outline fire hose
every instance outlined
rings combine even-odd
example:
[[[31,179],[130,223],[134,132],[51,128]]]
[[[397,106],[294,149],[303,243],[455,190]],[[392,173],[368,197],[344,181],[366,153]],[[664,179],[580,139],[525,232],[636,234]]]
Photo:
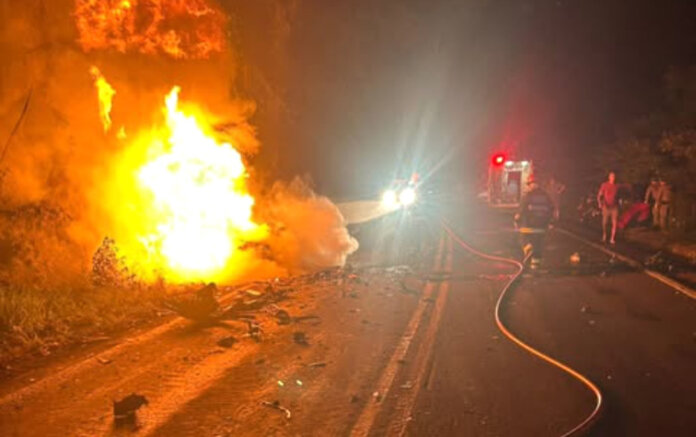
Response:
[[[524,342],[506,327],[501,318],[500,311],[507,296],[508,292],[524,271],[524,264],[532,253],[528,254],[522,261],[511,258],[487,254],[473,248],[465,242],[443,221],[443,227],[450,237],[463,248],[474,255],[485,260],[500,262],[514,266],[517,270],[506,283],[499,295],[494,311],[495,319],[498,329],[511,341],[532,355],[563,371],[580,382],[593,393],[595,400],[595,406],[591,413],[571,429],[563,433],[560,437],[568,437],[585,430],[598,416],[603,403],[603,396],[598,387],[587,377],[560,361],[555,359]]]

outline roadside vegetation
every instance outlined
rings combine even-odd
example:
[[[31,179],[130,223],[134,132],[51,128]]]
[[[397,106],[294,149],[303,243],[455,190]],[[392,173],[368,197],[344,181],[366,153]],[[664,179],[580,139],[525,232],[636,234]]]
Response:
[[[662,87],[662,104],[653,111],[638,118],[617,129],[615,139],[598,158],[597,165],[599,171],[597,181],[604,179],[607,171],[613,170],[617,172],[622,182],[633,183],[636,198],[642,198],[644,188],[652,177],[663,179],[671,185],[674,196],[674,200],[670,230],[675,234],[696,236],[696,65],[689,68],[668,70],[664,77]]]
[[[0,371],[18,357],[28,354],[49,355],[72,344],[87,343],[106,337],[112,333],[138,324],[158,314],[165,295],[163,287],[147,287],[137,284],[121,269],[108,244],[102,245],[94,256],[92,266],[81,265],[84,259],[67,236],[69,217],[59,209],[47,204],[38,204],[7,209],[0,212]]]

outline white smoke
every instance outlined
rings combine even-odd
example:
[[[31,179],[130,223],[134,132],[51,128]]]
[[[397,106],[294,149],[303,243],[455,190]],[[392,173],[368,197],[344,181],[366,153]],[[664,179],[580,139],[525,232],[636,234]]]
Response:
[[[271,225],[271,234],[268,244],[277,262],[292,271],[324,268],[344,265],[347,257],[358,249],[358,242],[348,232],[344,218],[338,208],[326,197],[315,194],[306,181],[298,177],[289,183],[275,182],[261,205],[262,220]]]

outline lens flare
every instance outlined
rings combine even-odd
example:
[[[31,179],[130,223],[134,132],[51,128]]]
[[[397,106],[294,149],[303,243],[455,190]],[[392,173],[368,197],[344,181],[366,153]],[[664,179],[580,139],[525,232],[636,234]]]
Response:
[[[399,203],[403,206],[408,206],[413,204],[416,200],[416,193],[414,189],[412,188],[405,188],[399,195]]]
[[[388,190],[383,193],[382,200],[382,207],[387,210],[392,210],[398,208],[399,204],[396,192],[392,190]]]

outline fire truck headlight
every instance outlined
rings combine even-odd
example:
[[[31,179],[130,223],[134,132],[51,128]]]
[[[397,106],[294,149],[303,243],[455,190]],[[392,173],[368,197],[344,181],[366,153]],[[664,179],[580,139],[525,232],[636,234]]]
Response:
[[[399,203],[396,192],[392,190],[388,190],[383,193],[382,200],[382,207],[388,210],[392,210],[399,207]]]
[[[399,203],[404,206],[408,206],[412,204],[416,201],[416,193],[414,189],[412,188],[406,188],[400,193],[399,198]]]

